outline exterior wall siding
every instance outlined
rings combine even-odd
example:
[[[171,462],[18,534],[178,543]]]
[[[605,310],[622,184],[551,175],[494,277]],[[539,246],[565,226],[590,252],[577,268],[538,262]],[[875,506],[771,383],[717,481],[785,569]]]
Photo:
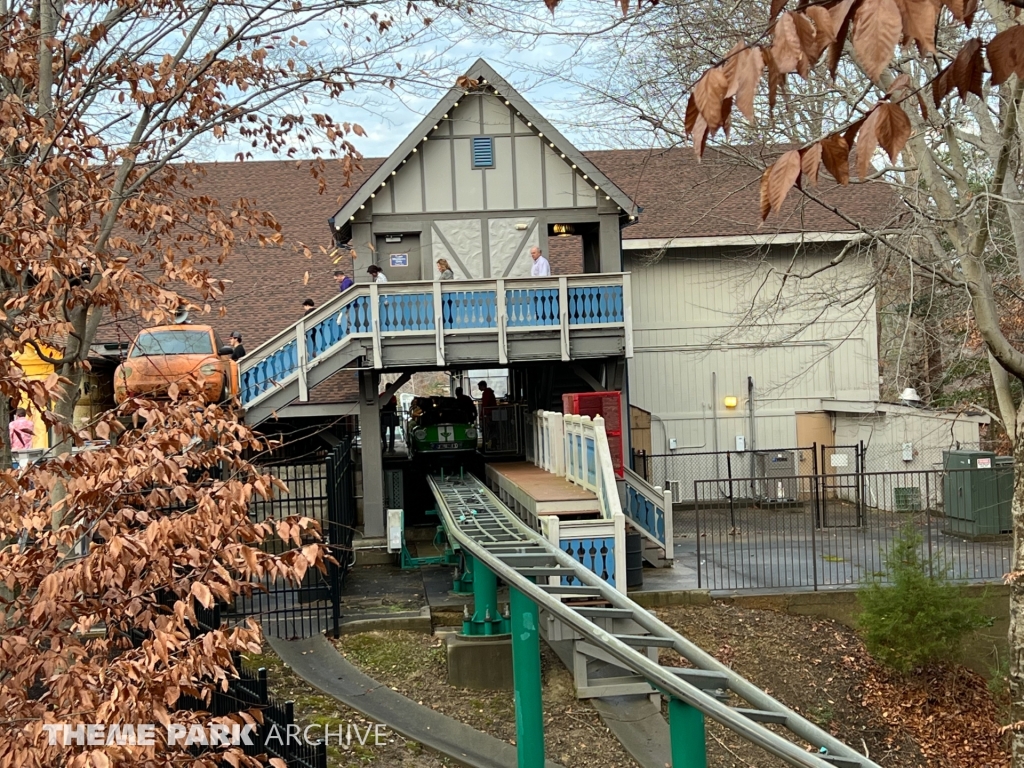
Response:
[[[513,108],[494,96],[470,94],[462,98],[430,134],[428,141],[420,143],[415,154],[398,171],[392,180],[393,192],[377,193],[373,209],[375,214],[392,213],[515,211],[544,208],[597,208],[597,199],[592,188],[583,183],[578,190],[571,162],[554,151],[545,140],[535,135]],[[493,137],[495,161],[492,169],[477,169],[472,167],[471,142],[473,136]]]
[[[627,267],[632,273],[634,339],[635,358],[629,368],[630,402],[656,416],[651,438],[656,452],[665,452],[669,438],[675,438],[678,450],[734,449],[736,435],[743,435],[749,447],[753,431],[757,448],[782,448],[796,445],[795,412],[827,410],[829,400],[875,402],[878,398],[877,334],[873,291],[843,308],[835,304],[864,289],[870,266],[865,257],[851,258],[813,280],[783,282],[780,273],[792,269],[807,273],[826,263],[835,251],[824,249],[801,253],[795,261],[792,246],[766,252],[705,249],[673,250],[656,261],[651,254],[627,253]],[[747,377],[753,377],[755,425],[751,430]],[[723,398],[734,395],[739,401],[735,409],[724,408]]]

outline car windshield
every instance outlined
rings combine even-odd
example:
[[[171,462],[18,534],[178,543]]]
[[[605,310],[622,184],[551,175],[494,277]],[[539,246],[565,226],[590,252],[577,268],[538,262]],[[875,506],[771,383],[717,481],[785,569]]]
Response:
[[[414,413],[416,413],[416,404],[422,412],[416,420],[419,426],[435,426],[439,424],[466,423],[472,423],[472,416],[456,398],[438,397],[432,398],[419,398],[414,405]]]
[[[206,354],[210,355],[214,354],[211,336],[208,331],[191,330],[176,330],[172,331],[146,332],[140,334],[136,340],[130,356],[134,358],[146,356],[179,355]]]

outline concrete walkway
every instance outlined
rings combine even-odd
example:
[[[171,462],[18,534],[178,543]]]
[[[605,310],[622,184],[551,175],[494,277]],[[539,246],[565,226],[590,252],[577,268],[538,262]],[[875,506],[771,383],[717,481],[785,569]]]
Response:
[[[319,690],[375,721],[384,724],[407,739],[412,740],[469,768],[517,768],[516,748],[415,702],[370,678],[349,663],[324,636],[319,635],[309,639],[290,641],[268,636],[267,641],[280,658],[297,674]],[[558,764],[547,760],[545,768],[562,768]]]

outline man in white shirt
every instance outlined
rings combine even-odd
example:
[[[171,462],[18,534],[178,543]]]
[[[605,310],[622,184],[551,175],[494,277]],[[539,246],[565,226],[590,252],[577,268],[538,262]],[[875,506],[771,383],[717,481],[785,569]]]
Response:
[[[536,277],[551,276],[549,261],[543,256],[540,248],[535,246],[530,249],[530,253],[533,263],[531,270],[531,276]]]
[[[383,271],[376,265],[371,265],[367,271],[371,276],[373,282],[380,284],[389,282]]]

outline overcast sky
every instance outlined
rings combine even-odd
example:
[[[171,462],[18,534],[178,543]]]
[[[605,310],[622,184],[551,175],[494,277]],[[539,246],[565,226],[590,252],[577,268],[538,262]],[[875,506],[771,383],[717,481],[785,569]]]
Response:
[[[519,6],[531,10],[530,16],[516,13],[499,23],[521,25],[518,29],[545,30],[546,36],[513,44],[508,41],[516,33],[507,31],[504,36],[484,23],[472,28],[462,25],[449,25],[444,34],[410,52],[409,56],[420,56],[432,73],[441,72],[442,87],[399,88],[393,91],[383,88],[355,92],[352,104],[317,104],[315,111],[328,111],[336,120],[358,123],[368,134],[352,140],[365,157],[387,156],[395,149],[454,82],[457,75],[465,72],[477,58],[484,58],[515,88],[581,149],[613,148],[607,139],[579,127],[574,121],[579,118],[584,89],[573,84],[572,80],[588,79],[588,59],[599,54],[597,42],[583,42],[555,34],[563,30],[583,29],[584,25],[601,24],[605,21],[594,14],[593,0],[564,0],[555,19],[548,14],[543,3],[538,0],[532,8],[529,3]],[[274,155],[254,150],[248,146],[228,143],[197,148],[197,159],[230,161],[240,149],[252,152],[254,159],[275,159]],[[317,39],[315,31],[312,38],[306,35],[312,51],[322,50],[325,57],[330,56],[332,43],[327,36]],[[616,19],[618,4],[608,0],[608,18]],[[539,71],[564,72],[566,77],[552,77]],[[587,2],[588,15],[572,7]],[[616,146],[627,146],[625,141],[615,142]],[[637,146],[636,136],[631,146]]]

